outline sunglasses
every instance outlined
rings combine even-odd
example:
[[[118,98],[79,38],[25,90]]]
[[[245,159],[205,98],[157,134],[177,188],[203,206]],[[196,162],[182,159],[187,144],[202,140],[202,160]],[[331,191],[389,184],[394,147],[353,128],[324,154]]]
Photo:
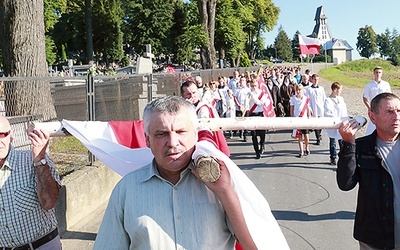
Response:
[[[2,139],[8,136],[11,132],[11,130],[10,130],[6,132],[0,132],[0,139]]]

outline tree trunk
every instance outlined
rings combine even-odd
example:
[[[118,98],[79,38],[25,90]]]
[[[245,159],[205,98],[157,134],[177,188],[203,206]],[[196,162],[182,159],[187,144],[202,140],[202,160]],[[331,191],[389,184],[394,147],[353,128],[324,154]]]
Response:
[[[1,32],[2,40],[4,74],[7,76],[18,77],[46,77],[48,76],[45,52],[45,34],[44,27],[43,0],[31,0],[27,1],[15,0],[3,0],[1,7],[1,15],[3,19],[3,26]],[[56,118],[56,113],[52,99],[49,80],[42,78],[40,80],[32,79],[10,82],[5,82],[6,106],[6,116],[33,115],[42,115],[45,121]]]
[[[215,29],[215,18],[216,4],[216,0],[197,0],[199,12],[200,18],[199,16],[199,21],[203,26],[204,32],[207,38],[206,44],[201,48],[201,63],[204,69],[214,69],[216,61],[216,53],[214,45]]]
[[[91,0],[85,0],[85,13],[86,33],[86,58],[87,62],[89,65],[93,65],[94,64],[93,51],[94,53],[93,44],[93,34],[92,19],[92,15]]]

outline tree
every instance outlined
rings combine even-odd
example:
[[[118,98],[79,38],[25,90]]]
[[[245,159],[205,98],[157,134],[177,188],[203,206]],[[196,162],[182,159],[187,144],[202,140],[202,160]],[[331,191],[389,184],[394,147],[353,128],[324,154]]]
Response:
[[[43,0],[18,1],[4,0],[1,5],[0,15],[2,16],[2,28],[0,32],[0,37],[3,37],[2,45],[4,72],[6,76],[31,77],[46,77],[48,74],[47,69],[45,45],[44,8]],[[9,82],[5,84],[6,104],[6,116],[13,116],[42,114],[45,120],[49,120],[56,117],[56,112],[52,100],[49,81],[39,80],[23,80],[21,81]]]
[[[243,30],[243,25],[240,18],[237,17],[237,9],[233,5],[232,0],[217,0],[216,20],[215,43],[216,50],[218,51],[219,59],[226,59],[230,62],[233,67],[239,67],[238,62],[241,54],[245,48],[246,38],[246,34]]]
[[[123,13],[120,0],[93,0],[92,12],[93,24],[93,45],[97,54],[101,55],[102,60],[108,65],[112,62],[121,60],[123,57],[123,35],[121,30]]]
[[[201,52],[201,64],[204,69],[212,69],[215,67],[216,59],[216,53],[214,45],[215,29],[215,20],[216,4],[216,0],[197,0],[198,7],[199,11],[199,22],[202,26],[204,33],[207,38],[206,43],[200,48]]]
[[[262,37],[262,32],[271,31],[276,24],[280,13],[280,8],[274,5],[271,0],[240,0],[242,6],[238,9],[242,12],[241,15],[244,28],[243,30],[247,35],[246,47],[246,51],[250,58],[251,59],[255,59],[256,51],[261,50],[260,45],[263,44]]]
[[[91,65],[94,63],[93,52],[94,54],[93,41],[93,33],[92,14],[92,1],[90,0],[85,0],[85,15],[86,41],[86,62]]]
[[[391,40],[390,42],[391,36],[389,29],[386,29],[385,32],[386,33],[378,34],[376,37],[378,47],[381,58],[383,58],[388,57],[391,53],[392,50],[391,45]]]
[[[369,59],[372,55],[378,52],[378,49],[376,39],[376,35],[372,27],[367,25],[363,28],[360,28],[358,32],[357,42],[356,44],[356,48],[360,55],[361,56]]]
[[[300,52],[299,38],[298,37],[300,34],[301,33],[297,30],[293,37],[292,41],[291,42],[291,46],[293,57],[294,60],[298,61],[300,58],[301,53]]]
[[[397,30],[395,29],[393,29],[390,39],[391,51],[389,55],[390,61],[396,66],[398,66],[400,63],[400,37]]]
[[[84,55],[86,55],[81,52],[84,51],[86,42],[84,38],[85,36],[85,25],[82,25],[82,20],[85,20],[84,0],[69,0],[65,11],[61,16],[59,20],[55,25],[52,35],[54,39],[60,57],[62,58],[63,46],[65,51],[68,58],[76,60],[78,63],[82,62],[86,60]]]
[[[293,56],[291,48],[291,42],[288,37],[282,26],[280,26],[280,28],[278,30],[278,34],[275,40],[274,45],[274,46],[276,50],[277,57],[286,61],[291,61],[293,60]]]
[[[57,49],[54,40],[52,36],[52,32],[56,23],[57,23],[60,17],[62,12],[65,11],[66,5],[66,0],[44,0],[44,15],[46,43],[46,59],[49,65],[52,65],[57,59]]]
[[[171,30],[173,23],[173,17],[175,10],[175,5],[173,0],[136,0],[132,1],[128,0],[124,0],[124,20],[123,31],[125,36],[124,39],[125,43],[129,44],[133,47],[137,53],[142,54],[145,50],[145,44],[151,44],[153,53],[156,54],[162,54],[170,55],[172,48],[172,44],[169,39],[171,36]]]

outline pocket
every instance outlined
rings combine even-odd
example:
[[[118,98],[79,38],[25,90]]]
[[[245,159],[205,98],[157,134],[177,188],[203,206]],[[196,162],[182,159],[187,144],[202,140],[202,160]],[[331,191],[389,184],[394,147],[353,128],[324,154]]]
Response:
[[[15,189],[13,203],[14,201],[14,206],[17,210],[18,211],[23,213],[25,212],[29,212],[35,210],[39,205],[39,203],[36,191],[33,187],[24,187],[16,190]]]
[[[207,245],[214,248],[219,246],[218,245],[222,243],[217,241],[223,239],[223,237],[230,238],[231,234],[226,223],[225,212],[219,204],[197,204],[196,207],[196,215],[195,226],[197,241],[199,243]],[[216,237],[215,232],[219,232]],[[221,242],[226,242],[226,238]]]

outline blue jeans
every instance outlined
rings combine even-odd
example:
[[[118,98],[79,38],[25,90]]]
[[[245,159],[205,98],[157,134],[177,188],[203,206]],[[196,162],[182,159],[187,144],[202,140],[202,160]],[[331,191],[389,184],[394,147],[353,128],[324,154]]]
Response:
[[[336,159],[337,157],[336,140],[335,138],[329,138],[329,142],[330,156],[331,161],[332,159]],[[338,140],[339,148],[343,147],[342,146],[342,139],[340,139]]]

